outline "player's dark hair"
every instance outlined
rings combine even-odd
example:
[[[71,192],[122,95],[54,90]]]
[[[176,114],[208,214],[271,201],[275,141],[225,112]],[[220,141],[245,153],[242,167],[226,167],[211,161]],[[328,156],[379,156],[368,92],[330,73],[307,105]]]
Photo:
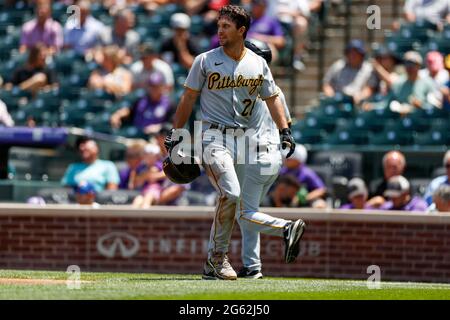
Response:
[[[245,31],[243,35],[244,40],[250,27],[251,20],[251,16],[250,15],[243,7],[235,5],[227,5],[223,7],[222,7],[219,12],[218,20],[223,17],[227,17],[236,24],[237,29],[241,28],[243,26],[245,27]]]

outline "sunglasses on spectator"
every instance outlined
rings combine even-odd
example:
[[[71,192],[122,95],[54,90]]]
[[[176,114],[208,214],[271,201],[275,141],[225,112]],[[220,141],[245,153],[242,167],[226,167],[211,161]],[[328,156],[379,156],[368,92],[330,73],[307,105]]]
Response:
[[[447,163],[445,166],[446,169],[449,169],[450,167],[450,163]]]

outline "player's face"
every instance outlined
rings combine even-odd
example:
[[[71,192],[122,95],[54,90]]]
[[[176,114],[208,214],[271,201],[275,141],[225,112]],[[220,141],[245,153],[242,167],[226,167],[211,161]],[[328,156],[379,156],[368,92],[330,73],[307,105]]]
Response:
[[[356,209],[364,209],[365,201],[366,203],[367,197],[364,195],[357,195],[351,198],[352,205],[353,204],[355,208]]]
[[[384,174],[386,179],[388,179],[394,176],[400,175],[403,173],[404,167],[400,159],[393,157],[391,157],[387,159],[385,164],[384,165]]]
[[[219,41],[220,45],[226,47],[235,43],[243,40],[243,34],[245,30],[245,27],[237,28],[235,23],[226,17],[223,17],[218,20],[218,33]]]

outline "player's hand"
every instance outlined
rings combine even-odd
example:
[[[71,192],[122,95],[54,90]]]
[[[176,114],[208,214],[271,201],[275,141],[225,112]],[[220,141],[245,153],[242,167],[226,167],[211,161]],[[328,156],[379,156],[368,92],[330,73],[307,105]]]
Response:
[[[164,145],[168,153],[170,153],[173,148],[182,141],[182,136],[179,137],[179,140],[175,141],[172,140],[172,136],[175,129],[172,128],[169,132],[164,141]]]
[[[287,148],[291,149],[290,150],[286,156],[286,158],[289,158],[293,153],[295,149],[295,142],[293,137],[289,128],[283,128],[280,133],[281,137],[281,141],[282,147],[283,150]]]

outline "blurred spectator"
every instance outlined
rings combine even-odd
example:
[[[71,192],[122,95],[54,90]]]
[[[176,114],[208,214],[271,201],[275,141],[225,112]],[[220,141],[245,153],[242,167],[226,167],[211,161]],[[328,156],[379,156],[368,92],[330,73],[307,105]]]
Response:
[[[166,157],[168,153],[164,145],[164,142],[166,137],[169,133],[172,128],[172,124],[167,122],[163,123],[161,128],[154,136],[154,143],[158,145],[160,148],[162,157]]]
[[[119,109],[111,116],[110,121],[112,128],[120,128],[124,119],[130,120],[132,125],[141,129],[145,134],[152,134],[159,131],[169,115],[171,108],[170,98],[165,92],[164,77],[159,73],[156,72],[151,74],[148,80],[148,84],[147,95],[137,100],[131,108],[127,107]]]
[[[426,211],[428,206],[426,202],[419,197],[411,197],[409,181],[404,177],[399,175],[391,177],[388,181],[386,189],[383,195],[388,201],[383,204],[380,208],[380,210],[390,210],[413,211]]]
[[[114,45],[104,47],[102,51],[103,57],[100,69],[94,70],[89,77],[88,86],[91,89],[101,89],[116,96],[122,96],[131,92],[132,84],[132,73],[122,66],[123,56],[119,47]]]
[[[30,48],[26,64],[22,67],[20,67],[14,71],[11,79],[11,83],[6,85],[8,89],[12,87],[12,85],[19,86],[23,90],[31,91],[34,96],[39,90],[49,88],[50,85],[57,85],[55,73],[46,67],[46,48],[41,44],[39,44],[34,47]]]
[[[450,185],[446,184],[441,184],[436,190],[433,194],[433,203],[428,207],[428,211],[431,212],[450,212]]]
[[[96,196],[96,192],[95,187],[92,183],[85,181],[81,181],[78,185],[73,188],[74,190],[76,203],[80,205],[90,205],[94,207],[98,207],[101,206],[97,203],[95,203]]]
[[[430,107],[431,101],[427,98],[436,91],[430,78],[423,78],[419,77],[419,71],[423,61],[419,53],[414,51],[410,51],[405,53],[403,58],[406,71],[406,76],[402,76],[399,80],[394,83],[390,92],[378,106],[386,107],[389,106],[392,111],[404,114],[411,112],[416,108],[425,108]]]
[[[384,197],[383,197],[387,187],[387,183],[390,178],[394,176],[398,176],[403,174],[406,166],[406,160],[403,154],[399,151],[390,151],[384,155],[382,160],[383,170],[383,180],[376,186],[375,191],[371,196],[371,198],[368,202],[368,205],[372,206],[377,208],[381,206],[385,201]]]
[[[450,112],[450,79],[445,85],[442,90],[443,96],[443,109],[444,109]],[[444,65],[448,73],[450,74],[450,54],[449,54],[445,57],[444,61]]]
[[[171,16],[170,24],[174,32],[173,36],[165,41],[162,45],[161,52],[163,58],[168,64],[177,63],[187,69],[191,67],[195,57],[199,52],[195,44],[193,39],[190,35],[189,31],[191,24],[191,19],[186,13],[176,13]]]
[[[22,30],[20,44],[20,52],[23,53],[28,49],[35,46],[39,43],[44,44],[48,50],[47,53],[52,56],[54,53],[59,52],[63,45],[63,32],[62,27],[59,22],[52,19],[51,14],[51,0],[40,0],[36,1],[36,5],[35,9],[36,17],[23,25]]]
[[[285,36],[281,25],[277,19],[267,13],[268,0],[251,0],[251,11],[252,21],[246,38],[256,39],[267,43],[271,47],[272,53],[272,61],[276,62],[278,58],[278,52],[285,47],[286,43],[285,40]]]
[[[99,152],[99,148],[96,142],[89,138],[80,138],[76,145],[81,157],[81,162],[71,164],[67,169],[61,181],[63,186],[73,187],[77,186],[80,182],[85,181],[93,184],[97,193],[105,190],[116,190],[120,181],[119,175],[116,167],[111,161],[98,159]]]
[[[444,57],[440,52],[436,51],[432,51],[427,53],[426,58],[426,68],[419,71],[419,77],[430,77],[434,82],[437,88],[441,87],[447,83],[449,79],[449,75],[448,71],[444,68]]]
[[[308,39],[307,35],[308,27],[308,20],[310,17],[311,12],[316,12],[322,7],[322,0],[274,0],[269,2],[267,12],[277,17],[282,22],[290,26],[292,33],[295,38],[296,47],[294,49],[294,54],[293,67],[297,70],[303,70],[305,66],[302,60],[302,55],[307,46]]]
[[[295,176],[287,174],[279,177],[272,192],[268,196],[262,206],[279,207],[290,207],[294,206],[293,201],[300,189],[300,184]]]
[[[443,25],[445,22],[450,23],[450,5],[448,0],[406,0],[405,2],[404,9],[405,17],[408,22],[426,21],[436,26],[437,29],[441,30]]]
[[[145,185],[143,188],[142,194],[136,197],[133,202],[133,207],[138,208],[148,208],[158,202],[161,194],[162,188],[162,183],[166,178],[165,174],[162,168],[161,156],[160,149],[157,145],[151,144],[147,144],[144,149],[144,164],[146,165],[147,171],[141,174],[145,177]]]
[[[159,58],[159,55],[156,49],[153,45],[147,43],[141,46],[140,51],[140,60],[135,62],[131,65],[130,69],[133,75],[133,89],[142,88],[147,88],[149,78],[150,74],[154,72],[158,72],[163,75],[164,79],[164,83],[166,87],[168,93],[170,94],[173,88],[174,84],[174,78],[173,71],[171,67],[168,63],[163,60]]]
[[[128,166],[119,172],[120,180],[119,189],[140,190],[142,187],[142,182],[140,182],[138,178],[140,174],[146,170],[146,165],[143,163],[145,143],[136,142],[128,147],[126,152],[125,159]]]
[[[363,41],[355,39],[350,41],[345,50],[345,58],[337,60],[329,69],[326,73],[324,78],[323,91],[326,96],[331,97],[338,93],[352,97],[355,104],[358,104],[373,95],[377,86],[377,80],[372,66],[369,62],[364,60],[366,53]]]
[[[79,55],[84,56],[87,54],[98,45],[101,45],[102,41],[102,34],[104,34],[105,27],[103,23],[93,17],[90,13],[90,2],[87,0],[80,0],[77,4],[80,8],[80,21],[76,21],[76,19],[69,19],[66,23],[64,29],[64,48],[70,48],[75,50]]]
[[[347,186],[348,190],[348,198],[350,203],[342,205],[339,209],[371,209],[372,207],[367,204],[368,196],[368,191],[365,182],[360,178],[354,178],[349,181]]]
[[[427,53],[426,58],[426,68],[419,71],[419,77],[424,78],[430,78],[434,86],[434,94],[430,97],[429,95],[428,99],[432,99],[433,104],[439,107],[441,107],[443,103],[443,98],[446,92],[446,86],[449,81],[449,74],[444,65],[444,57],[440,52],[436,51],[432,51]]]
[[[431,181],[426,190],[424,195],[424,199],[426,200],[428,204],[432,204],[432,197],[434,193],[440,185],[450,185],[450,150],[448,150],[445,154],[443,160],[443,165],[446,169],[446,175],[444,175],[437,177]]]
[[[0,126],[3,126],[10,127],[14,126],[14,122],[9,113],[8,112],[6,104],[1,100],[0,101]]]
[[[323,199],[327,192],[326,186],[320,177],[312,170],[306,166],[307,152],[306,148],[302,145],[298,145],[290,158],[285,159],[284,167],[280,170],[280,176],[289,175],[296,177],[298,182],[300,185],[298,193],[293,201],[298,206],[308,206],[316,208],[325,206]]]
[[[381,46],[374,51],[374,57],[371,61],[373,67],[379,83],[378,88],[378,93],[382,96],[386,96],[394,83],[398,80],[400,76],[397,72],[396,68],[399,63],[400,62],[395,53],[389,50],[386,46]]]
[[[133,61],[133,57],[137,55],[138,46],[140,42],[140,36],[133,28],[135,24],[135,15],[131,10],[127,9],[123,9],[114,15],[114,22],[113,27],[105,27],[104,32],[102,36],[102,41],[104,45],[115,45],[122,49],[126,50],[126,55],[124,59],[125,64],[129,64]]]

